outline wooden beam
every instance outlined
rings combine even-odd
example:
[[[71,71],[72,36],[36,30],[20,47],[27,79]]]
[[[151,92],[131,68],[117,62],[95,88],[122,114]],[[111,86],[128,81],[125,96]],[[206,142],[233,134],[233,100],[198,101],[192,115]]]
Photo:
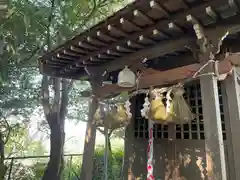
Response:
[[[157,1],[152,0],[151,2],[150,0],[150,6],[151,8],[159,10],[161,12],[167,17],[171,16],[171,15],[166,9],[156,2]]]
[[[126,48],[122,46],[116,46],[116,49],[120,52],[126,53],[130,53],[134,51],[133,50],[128,48]]]
[[[74,70],[78,69],[83,68],[83,66],[79,66],[77,63],[76,66],[73,66],[73,65],[69,68]]]
[[[52,57],[52,58],[47,61],[49,61],[58,62],[69,63],[73,62],[71,60],[61,59],[63,58]]]
[[[76,53],[83,55],[86,53],[85,50],[84,50],[81,48],[76,47],[72,46],[70,46],[70,50],[75,52]]]
[[[81,42],[81,40],[78,44],[79,47],[89,50],[94,51],[92,50],[97,50],[98,48],[96,46],[88,44],[89,43]]]
[[[122,54],[112,50],[107,50],[107,54],[114,56],[121,56]]]
[[[161,72],[162,71],[156,71],[153,73],[147,74],[145,75],[143,74],[140,79],[139,88],[141,89],[148,88],[151,86],[159,86],[159,87],[181,82],[187,79],[191,79],[192,75],[201,67],[201,65],[196,63],[197,64],[193,64],[173,69]],[[132,88],[122,88],[115,84],[111,85],[108,85],[101,87],[97,90],[99,95],[103,98],[109,96],[117,95],[118,94],[123,91],[131,91],[135,90],[136,87]],[[232,67],[229,61],[228,60],[224,60],[219,63],[219,71],[221,75],[230,71]]]
[[[106,62],[107,60],[100,59],[97,57],[90,57],[89,61],[90,59],[90,62],[96,63],[97,62]]]
[[[211,6],[210,6],[206,8],[206,12],[209,17],[211,17],[215,22],[219,17],[219,15],[215,12]]]
[[[143,50],[133,53],[132,53],[125,57],[118,58],[115,60],[99,68],[100,71],[104,71],[106,70],[110,72],[116,70],[117,70],[125,66],[126,65],[133,65],[140,62],[145,58],[150,59],[158,57],[175,51],[184,49],[185,46],[190,46],[195,43],[195,42],[194,38],[184,37],[183,38],[176,40],[171,40],[167,42],[169,43],[159,43],[152,47],[143,49]]]
[[[114,58],[109,55],[102,54],[98,54],[97,58],[98,57],[99,59],[110,60]]]
[[[82,55],[78,53],[69,51],[68,50],[64,50],[63,53],[64,54],[68,56],[77,57],[81,57]]]
[[[141,35],[141,37],[140,35],[138,39],[140,43],[145,44],[154,44],[157,42],[149,38],[144,36],[145,35]]]
[[[231,75],[230,75],[223,81],[222,88],[223,103],[224,109],[224,115],[226,127],[227,143],[228,161],[232,163],[229,163],[229,168],[230,179],[233,180],[239,180],[240,178],[240,165],[239,156],[240,148],[239,139],[240,133],[239,129],[240,125],[240,95],[239,97],[240,92],[239,75],[240,71],[239,67],[234,67]]]
[[[106,46],[107,44],[99,40],[95,39],[91,37],[87,37],[87,41],[92,44],[103,46]]]
[[[70,63],[71,62],[68,62],[64,61],[66,62],[62,61],[54,61],[46,60],[46,64],[51,65],[61,65],[59,66],[64,65],[66,65]]]
[[[166,38],[167,38],[171,37],[165,33],[162,33],[164,32],[157,30],[159,29],[154,29],[152,33],[153,35],[153,37],[158,36]]]
[[[48,64],[49,66],[50,67],[54,69],[61,69],[61,66],[58,64],[54,64],[50,63]]]
[[[128,46],[132,48],[136,48],[139,49],[144,48],[144,46],[140,44],[129,40],[127,43]]]
[[[124,28],[124,26],[129,27],[129,28],[137,31],[141,31],[142,29],[141,28],[130,21],[124,18],[122,18],[121,17],[120,22],[123,26]]]
[[[181,32],[182,34],[183,31],[179,26],[172,22],[168,24],[168,28],[174,31]]]
[[[57,58],[61,59],[70,60],[68,61],[73,61],[73,60],[78,58],[74,57],[76,58],[69,57],[71,56],[63,55],[58,53],[57,56]]]
[[[134,10],[133,12],[134,16],[138,17],[142,19],[150,24],[154,24],[154,22],[151,18],[144,14],[140,11],[138,10]]]
[[[81,67],[82,68],[86,66],[82,63],[77,63],[76,66],[77,68]]]
[[[128,36],[128,34],[119,29],[118,29],[111,25],[108,25],[107,27],[108,31],[112,32],[113,33],[117,34],[121,36],[126,37]]]
[[[114,38],[110,36],[105,34],[106,33],[102,33],[101,31],[98,31],[97,34],[98,37],[104,40],[109,41],[113,41],[113,42],[117,40],[117,39]]]

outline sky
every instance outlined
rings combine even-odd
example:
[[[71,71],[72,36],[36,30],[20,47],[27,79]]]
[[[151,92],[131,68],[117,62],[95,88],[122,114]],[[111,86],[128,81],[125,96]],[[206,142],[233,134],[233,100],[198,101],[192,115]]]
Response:
[[[83,153],[86,127],[86,122],[81,122],[76,123],[76,121],[70,120],[66,120],[65,127],[66,140],[65,141],[65,153],[68,154],[79,154]],[[49,138],[46,137],[46,133],[43,132],[38,130],[38,124],[36,123],[36,119],[40,117],[33,114],[31,118],[30,118],[29,133],[33,140],[42,140],[45,147],[48,152],[49,152],[50,148],[50,143]],[[123,147],[124,143],[125,142],[121,139],[116,138],[111,140],[112,145],[112,149],[116,148]],[[104,145],[104,136],[98,131],[97,130],[96,143],[96,147],[100,145]]]
[[[79,125],[75,125],[75,123],[70,121],[67,121],[66,126],[66,133],[65,152],[68,153],[83,153],[85,135],[86,125],[86,123],[85,122],[81,122],[77,124]],[[97,132],[96,141],[96,145],[103,145],[104,143],[104,136],[99,132]],[[111,141],[112,143],[112,147],[113,149],[119,147],[120,145],[123,146],[123,140],[117,139],[115,139]]]

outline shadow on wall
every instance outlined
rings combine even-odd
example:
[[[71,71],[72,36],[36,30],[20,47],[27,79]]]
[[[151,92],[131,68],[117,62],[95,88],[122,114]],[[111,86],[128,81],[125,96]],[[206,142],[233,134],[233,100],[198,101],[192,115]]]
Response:
[[[204,168],[202,163],[203,159],[202,157],[192,157],[192,159],[190,155],[188,155],[188,159],[189,158],[185,164],[185,162],[180,165],[179,168],[179,175],[180,179],[185,180],[191,180],[193,176],[195,176],[201,178],[203,180],[207,179],[206,178],[206,173],[205,168]]]
[[[202,157],[202,154],[199,149],[185,149],[185,152],[183,153],[178,153],[177,158],[173,163],[172,161],[172,166],[170,169],[170,171],[166,172],[164,180],[192,180],[194,176],[194,179],[197,180],[206,180],[207,178],[207,173],[205,163],[205,158]],[[186,152],[187,150],[188,152],[188,153]]]
[[[194,177],[200,180],[206,180],[206,171],[204,167],[203,166],[203,158],[201,157],[191,157],[190,155],[186,155],[185,153],[184,158],[180,164],[178,165],[173,163],[175,162],[171,161],[168,161],[166,158],[167,169],[165,173],[165,177],[163,179],[163,176],[156,175],[156,180],[192,180],[193,178]],[[146,179],[146,174],[141,173],[136,176],[136,174],[134,178],[133,173],[130,179],[138,180],[142,180]],[[155,169],[159,169],[159,167],[155,167]],[[141,158],[138,159],[142,159],[142,156]]]
[[[173,157],[169,156],[169,149],[165,146],[161,146],[161,148],[157,148],[158,152],[155,155],[154,160],[155,158],[154,172],[156,180],[193,180],[193,176],[195,180],[207,180],[207,174],[204,153],[203,149],[191,148],[184,148],[184,150],[179,152],[175,152],[177,156]],[[133,153],[129,160],[130,160],[128,176],[128,179],[135,180],[142,180],[146,179],[147,172],[146,167],[147,157],[145,152],[145,148],[139,148],[139,146],[145,146],[143,144],[135,146],[138,147],[137,152]]]

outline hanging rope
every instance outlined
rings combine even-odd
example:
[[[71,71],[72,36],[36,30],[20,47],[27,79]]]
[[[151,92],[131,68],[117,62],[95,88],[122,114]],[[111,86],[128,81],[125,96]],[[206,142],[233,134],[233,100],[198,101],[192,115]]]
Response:
[[[211,60],[208,61],[199,68],[198,71],[195,72],[192,77],[194,79],[201,76],[210,75],[217,75],[215,76],[219,77],[219,70],[218,72],[219,61]],[[205,68],[210,64],[213,63],[214,63],[214,72],[211,72],[200,74],[204,69]]]

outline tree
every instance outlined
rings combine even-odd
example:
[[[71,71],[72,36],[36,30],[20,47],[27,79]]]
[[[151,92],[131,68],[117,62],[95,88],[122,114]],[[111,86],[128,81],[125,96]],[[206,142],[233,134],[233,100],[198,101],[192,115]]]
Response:
[[[54,95],[52,107],[49,106],[49,90],[48,86],[49,78],[44,75],[42,83],[42,102],[46,118],[50,128],[51,133],[50,138],[51,143],[50,160],[48,166],[44,175],[43,179],[55,178],[59,178],[63,167],[56,164],[63,164],[60,157],[63,153],[64,131],[64,122],[66,114],[66,109],[68,101],[68,91],[69,87],[66,81],[55,78],[51,78],[53,82],[53,87]],[[96,12],[103,13],[100,11],[106,9],[107,5],[106,1],[99,1],[93,0],[92,2],[85,4],[81,4],[81,8],[79,8],[81,16],[81,23],[83,27],[92,24],[88,22],[96,22]],[[93,155],[95,142],[96,130],[93,126],[91,122],[88,122],[87,129],[87,133],[86,139],[89,139],[86,147],[87,151],[84,153],[83,164],[86,162],[86,156],[89,160]],[[47,37],[47,45],[49,50],[50,46],[50,35],[51,33],[50,28],[55,26],[50,24],[54,21],[54,11],[55,1],[53,0],[52,1],[51,11],[48,19],[49,21]],[[69,24],[69,19],[66,19],[66,11],[70,9],[67,8],[68,3],[64,4],[64,7],[61,3],[59,4],[61,11],[58,13],[63,15],[63,20],[65,27],[68,22]],[[62,33],[61,28],[64,27],[60,25],[55,28],[60,30],[56,36],[64,37],[68,36],[67,33]],[[92,165],[85,169],[81,175],[81,179],[92,178],[83,176],[87,170],[90,171],[92,170]],[[60,81],[65,88],[60,91]],[[90,13],[86,13],[85,9],[89,9],[90,6]],[[78,18],[79,14],[73,14]],[[70,2],[71,11],[72,13],[72,5]],[[89,8],[82,8],[86,5]],[[98,15],[98,20],[103,17],[102,14],[99,19]],[[64,109],[64,113],[62,113],[62,108]],[[82,18],[85,14],[86,18]],[[60,42],[57,39],[56,42]],[[89,131],[92,134],[88,134]],[[71,3],[76,3],[75,1]],[[114,2],[113,0],[109,2]],[[70,22],[70,27],[72,25]],[[93,104],[95,101],[93,99]],[[77,7],[79,7],[77,3]]]
[[[39,89],[37,84],[33,82],[36,74],[37,74],[37,68],[27,64],[27,66],[23,66],[24,63],[29,63],[29,60],[35,55],[36,51],[36,44],[31,36],[26,35],[25,30],[26,30],[25,25],[28,27],[26,17],[25,19],[23,13],[23,9],[20,2],[14,1],[10,3],[9,10],[6,15],[6,19],[1,21],[0,30],[1,37],[0,38],[1,43],[0,52],[0,109],[0,132],[1,136],[0,140],[2,149],[1,153],[3,157],[1,161],[2,166],[4,164],[3,160],[7,154],[7,149],[5,153],[4,153],[3,149],[6,149],[8,144],[9,138],[14,131],[19,128],[19,124],[27,124],[28,119],[33,107],[37,105],[39,96]],[[10,122],[11,119],[18,119],[21,121]],[[3,172],[2,177],[5,176]],[[32,13],[34,10],[32,8]],[[13,25],[15,24],[19,26]]]
[[[26,69],[22,69],[20,70],[16,68],[12,67],[10,72],[8,74],[8,78],[0,86],[0,144],[1,160],[0,167],[5,168],[4,161],[6,155],[4,151],[9,140],[13,132],[20,127],[20,123],[23,125],[28,123],[29,115],[29,111],[30,113],[32,109],[37,103],[38,95],[38,91],[33,87],[33,83],[31,77],[26,73]],[[3,169],[0,176],[3,180],[4,176],[4,171]],[[35,73],[35,70],[31,71]]]
[[[42,102],[45,116],[49,126],[50,130],[50,142],[51,146],[50,153],[50,157],[49,162],[43,177],[43,180],[54,179],[60,179],[62,170],[63,170],[63,148],[65,139],[64,126],[64,122],[67,111],[68,99],[69,83],[67,80],[63,79],[54,78],[53,80],[53,84],[54,96],[52,102],[52,104],[50,104],[49,94],[49,78],[45,76],[43,76],[42,85],[42,98],[43,96]]]
[[[27,124],[22,124],[14,128],[11,133],[7,143],[5,146],[5,154],[6,158],[16,157],[33,156],[38,156],[44,154],[46,151],[41,141],[33,140],[30,136],[28,128],[28,124],[26,123]],[[17,159],[13,160],[13,164],[11,166],[11,160],[6,160],[6,165],[8,166],[8,170],[12,169],[11,170],[11,179],[22,180],[26,179],[30,180],[35,178],[30,178],[32,173],[33,169],[29,167],[25,164],[27,160],[29,162],[26,164],[34,164],[36,160],[34,159],[27,159],[15,160]],[[5,179],[7,178],[5,175]]]

